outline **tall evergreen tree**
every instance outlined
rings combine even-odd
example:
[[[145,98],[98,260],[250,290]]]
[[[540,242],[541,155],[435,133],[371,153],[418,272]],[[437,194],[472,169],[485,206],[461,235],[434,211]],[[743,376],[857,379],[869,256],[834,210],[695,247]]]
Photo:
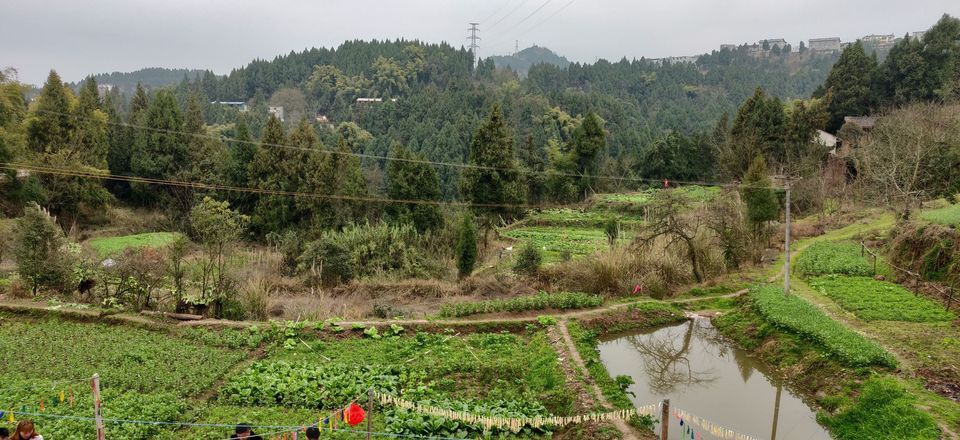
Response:
[[[74,98],[69,90],[55,71],[51,70],[38,98],[37,103],[27,123],[27,139],[29,147],[35,152],[40,153],[58,150],[68,143],[74,120],[71,116]]]
[[[387,167],[387,196],[392,199],[407,200],[439,201],[442,195],[439,176],[435,168],[427,163],[419,162],[423,160],[422,156],[416,155],[399,144],[395,144],[391,156],[394,160],[390,161]],[[443,218],[438,205],[430,204],[406,204],[395,203],[387,205],[386,211],[391,220],[398,223],[411,223],[421,232],[437,229],[443,224]]]
[[[156,95],[143,117],[142,124],[149,128],[135,131],[133,154],[130,161],[131,173],[138,177],[161,179],[171,179],[176,177],[180,171],[190,166],[190,154],[187,140],[181,133],[184,127],[183,115],[172,92],[162,89]],[[160,202],[170,194],[170,190],[135,182],[132,186],[133,198],[141,203],[151,204]]]
[[[248,177],[253,186],[260,189],[282,191],[296,191],[298,182],[290,171],[298,168],[288,168],[297,164],[296,156],[288,149],[276,146],[287,144],[281,121],[271,115],[266,123],[261,140],[261,146],[257,149],[249,166]],[[251,221],[252,227],[261,234],[284,231],[296,217],[295,202],[289,197],[270,195],[258,196]]]
[[[845,116],[860,116],[869,114],[876,103],[876,76],[878,67],[875,55],[867,55],[859,40],[845,49],[837,62],[831,70],[824,84],[824,91],[832,97],[828,106],[831,118],[828,124],[828,130],[834,132],[842,126]]]
[[[578,127],[573,131],[570,149],[573,159],[576,164],[576,171],[579,176],[578,181],[578,192],[584,199],[595,183],[590,176],[596,173],[598,155],[606,150],[606,135],[603,129],[603,122],[596,114],[591,112],[584,119]]]
[[[485,225],[489,225],[497,216],[512,217],[519,214],[519,210],[511,207],[488,205],[509,205],[522,203],[524,199],[524,191],[522,177],[518,171],[514,150],[514,140],[506,125],[499,105],[495,105],[486,121],[483,122],[475,134],[470,146],[468,163],[472,166],[463,170],[461,182],[461,194],[466,201],[476,204],[489,206],[475,206],[474,210],[485,217]]]
[[[546,196],[546,179],[545,175],[546,167],[546,163],[543,152],[535,143],[533,137],[528,135],[524,140],[519,152],[519,158],[524,172],[523,174],[526,180],[526,191],[528,204],[539,204],[543,202]]]
[[[894,45],[880,69],[880,74],[878,80],[879,92],[885,104],[899,106],[916,101],[932,99],[935,88],[935,78],[923,55],[923,43],[907,36]]]
[[[235,141],[231,142],[230,155],[230,162],[228,166],[228,180],[230,185],[238,187],[249,187],[254,186],[249,177],[249,167],[257,151],[257,145],[253,142],[246,123],[246,118],[241,118],[237,124],[233,137]],[[231,195],[233,203],[241,213],[251,213],[256,200],[255,194],[243,192],[236,192]]]

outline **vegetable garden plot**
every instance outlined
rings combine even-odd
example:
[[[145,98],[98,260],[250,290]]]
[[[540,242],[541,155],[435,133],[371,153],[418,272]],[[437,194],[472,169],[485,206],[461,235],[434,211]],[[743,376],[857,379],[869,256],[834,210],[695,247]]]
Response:
[[[809,285],[837,302],[842,308],[855,314],[858,318],[868,321],[881,320],[915,322],[932,322],[953,320],[957,317],[935,302],[916,295],[899,285],[866,277],[823,276],[811,279]]]
[[[797,272],[807,276],[818,275],[839,274],[861,276],[870,276],[874,275],[872,258],[868,255],[863,257],[860,244],[846,241],[844,242],[819,242],[812,245],[800,253],[796,262]],[[885,265],[878,261],[877,273],[886,273]]]

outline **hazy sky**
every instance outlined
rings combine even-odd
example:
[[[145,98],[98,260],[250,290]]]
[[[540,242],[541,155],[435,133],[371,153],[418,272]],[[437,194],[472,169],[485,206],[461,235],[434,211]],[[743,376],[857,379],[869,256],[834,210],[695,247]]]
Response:
[[[575,61],[594,61],[597,57],[610,59],[688,55],[706,52],[723,43],[743,43],[765,38],[784,38],[795,45],[802,39],[836,36],[848,41],[870,33],[902,33],[929,28],[944,12],[960,16],[960,0],[501,0],[473,1],[453,0],[1,0],[0,5],[0,65],[18,68],[21,81],[40,84],[51,67],[59,71],[65,80],[75,81],[90,73],[134,70],[145,66],[208,68],[222,74],[257,57],[266,58],[314,46],[335,46],[346,39],[403,38],[466,45],[468,21],[480,21],[481,56],[510,53],[517,38],[521,48],[534,44],[545,46]]]

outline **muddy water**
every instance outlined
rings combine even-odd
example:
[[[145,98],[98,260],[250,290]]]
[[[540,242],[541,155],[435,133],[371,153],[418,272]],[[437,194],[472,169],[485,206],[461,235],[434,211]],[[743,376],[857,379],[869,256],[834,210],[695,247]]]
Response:
[[[679,408],[732,430],[761,439],[830,439],[828,432],[815,421],[815,412],[793,393],[778,383],[764,366],[728,341],[724,340],[706,318],[698,318],[683,323],[653,330],[612,336],[602,341],[599,346],[601,359],[611,376],[629,375],[635,383],[628,389],[636,395],[631,397],[637,405],[653,404],[669,397],[672,408]],[[684,432],[677,419],[671,416],[669,439],[691,439],[690,434]],[[704,430],[697,430],[703,440],[716,438]]]

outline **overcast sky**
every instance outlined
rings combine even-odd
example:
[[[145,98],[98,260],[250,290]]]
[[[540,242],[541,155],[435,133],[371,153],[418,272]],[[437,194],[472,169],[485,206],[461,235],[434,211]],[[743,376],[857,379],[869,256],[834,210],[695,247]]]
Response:
[[[258,57],[265,58],[314,46],[335,46],[346,39],[403,38],[466,45],[468,22],[480,22],[481,56],[510,53],[517,39],[521,48],[536,44],[547,47],[575,61],[684,55],[708,52],[723,43],[743,43],[765,38],[784,38],[796,46],[801,39],[836,36],[848,41],[867,34],[903,33],[927,29],[945,12],[960,17],[960,0],[494,0],[476,1],[456,0],[5,0],[0,3],[0,65],[18,68],[22,82],[41,84],[50,68],[56,69],[66,81],[75,81],[90,73],[134,70],[144,67],[178,67],[210,69],[221,75]]]

